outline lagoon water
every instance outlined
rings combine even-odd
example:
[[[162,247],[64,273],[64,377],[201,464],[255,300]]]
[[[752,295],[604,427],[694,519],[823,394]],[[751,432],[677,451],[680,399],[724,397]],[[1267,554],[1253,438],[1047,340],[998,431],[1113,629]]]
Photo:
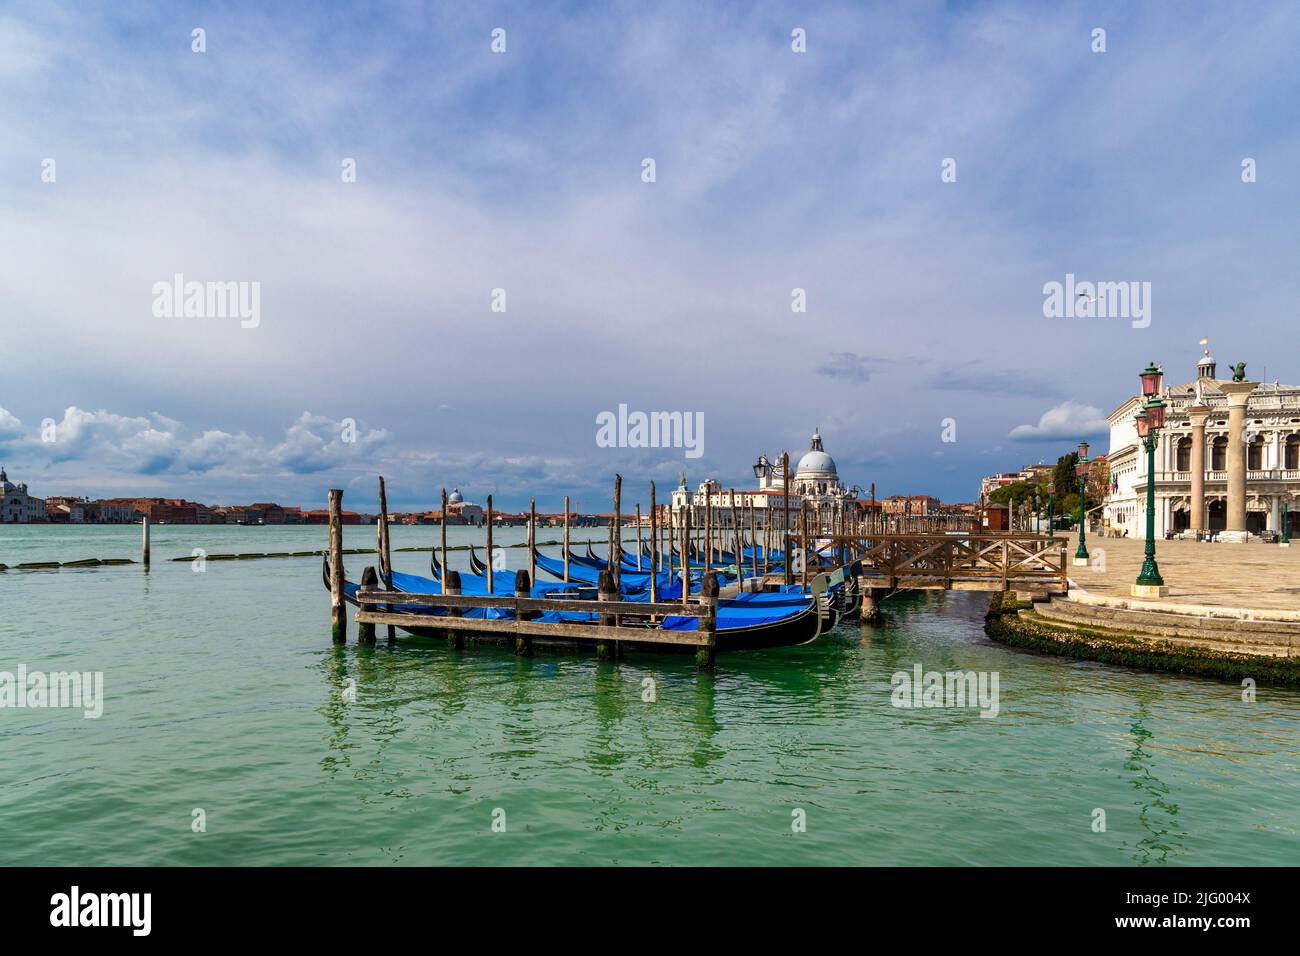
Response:
[[[1276,865],[1300,863],[1300,693],[1261,685],[1252,704],[1234,683],[1161,675],[1010,650],[989,642],[981,629],[987,594],[912,595],[890,603],[881,627],[846,626],[806,647],[719,656],[717,674],[697,675],[690,655],[636,654],[617,664],[597,663],[591,653],[546,653],[524,660],[495,645],[450,651],[443,642],[406,637],[368,649],[332,646],[319,558],[210,562],[202,572],[166,558],[207,553],[304,550],[323,546],[324,527],[154,527],[154,566],[0,573],[0,671],[103,671],[105,708],[97,721],[70,709],[0,709],[0,864],[884,864]],[[139,555],[138,527],[0,526],[0,563]],[[997,672],[1001,710],[990,720],[971,710],[891,707],[891,675],[920,663],[927,670]],[[438,528],[394,528],[393,547],[428,546]],[[347,527],[346,547],[373,547],[374,528]],[[421,572],[428,553],[397,553],[396,569]],[[449,540],[482,542],[482,529],[455,528]],[[353,579],[374,556],[353,555],[346,562]],[[656,700],[642,700],[646,677],[654,678]],[[1105,810],[1105,832],[1094,832],[1095,809]],[[506,529],[497,539],[519,542],[523,529]],[[523,550],[505,552],[517,568]],[[200,810],[207,831],[193,831]]]

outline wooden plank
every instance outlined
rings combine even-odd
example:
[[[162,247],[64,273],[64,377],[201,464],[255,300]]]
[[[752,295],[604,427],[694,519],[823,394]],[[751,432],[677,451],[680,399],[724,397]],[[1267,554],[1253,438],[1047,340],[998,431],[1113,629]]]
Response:
[[[521,634],[539,637],[624,641],[702,647],[707,643],[700,631],[666,631],[658,628],[614,627],[592,624],[549,623],[528,621],[470,619],[376,611],[359,610],[356,617],[358,623],[387,624],[407,628],[499,634],[506,638]]]
[[[650,614],[689,617],[704,617],[706,612],[701,603],[683,604],[672,602],[649,603],[645,602],[610,601],[603,602],[575,599],[520,598],[504,595],[483,596],[475,595],[453,595],[373,590],[357,590],[356,599],[360,605],[387,604],[411,606],[457,607],[480,607],[510,610],[537,611],[572,611],[577,612],[646,615]]]

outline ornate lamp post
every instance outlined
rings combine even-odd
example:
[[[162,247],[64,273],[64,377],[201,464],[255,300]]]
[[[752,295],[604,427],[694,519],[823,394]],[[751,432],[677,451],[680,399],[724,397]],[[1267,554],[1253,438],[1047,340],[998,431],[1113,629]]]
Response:
[[[1052,535],[1054,531],[1054,505],[1055,485],[1054,480],[1050,480],[1047,487],[1048,497],[1048,534]]]
[[[1085,501],[1086,479],[1089,469],[1089,461],[1088,457],[1089,443],[1085,441],[1079,443],[1078,454],[1078,462],[1076,466],[1076,475],[1079,481],[1079,507],[1078,511],[1079,529],[1079,542],[1073,562],[1077,566],[1088,566],[1089,556],[1086,546],[1085,517]]]
[[[1033,497],[1035,529],[1035,534],[1041,534],[1041,495],[1036,491]]]
[[[1144,559],[1139,576],[1132,588],[1132,596],[1147,597],[1160,597],[1167,593],[1156,562],[1155,525],[1155,453],[1160,429],[1164,426],[1165,404],[1158,395],[1163,373],[1152,363],[1141,375],[1143,394],[1148,399],[1146,404],[1135,417],[1138,435],[1147,453],[1147,479],[1146,532]]]

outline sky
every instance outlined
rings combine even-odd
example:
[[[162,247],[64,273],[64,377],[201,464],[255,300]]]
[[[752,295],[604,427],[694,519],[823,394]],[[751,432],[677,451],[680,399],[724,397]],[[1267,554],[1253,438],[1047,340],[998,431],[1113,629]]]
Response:
[[[18,1],[0,7],[0,459],[34,494],[161,495],[221,504],[269,500],[322,508],[328,487],[345,488],[345,507],[370,508],[382,473],[393,509],[433,506],[442,485],[502,508],[557,508],[566,493],[584,510],[608,509],[614,472],[623,473],[627,503],[686,479],[747,488],[757,455],[800,457],[817,427],[847,486],[973,501],[980,476],[1058,457],[1085,437],[1105,444],[1106,416],[1137,388],[1137,372],[1154,359],[1173,383],[1191,380],[1205,335],[1221,366],[1246,360],[1252,378],[1300,382],[1295,334],[1300,291],[1300,7],[1293,3],[519,4],[68,4]],[[700,449],[602,446],[597,420],[620,407],[703,418]],[[1046,285],[1066,278],[1146,288],[1144,316],[1045,315]],[[187,283],[237,283],[252,308],[238,313],[200,295],[192,312],[171,307]]]

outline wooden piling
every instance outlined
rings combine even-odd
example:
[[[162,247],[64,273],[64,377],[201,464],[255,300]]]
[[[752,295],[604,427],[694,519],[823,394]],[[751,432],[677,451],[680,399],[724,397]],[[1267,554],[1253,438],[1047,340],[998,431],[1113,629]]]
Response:
[[[801,498],[800,515],[800,546],[802,554],[801,567],[801,587],[806,593],[808,586],[808,568],[810,561],[808,545],[807,508]]]
[[[657,603],[657,579],[660,561],[658,538],[658,517],[655,482],[651,480],[650,487],[650,538],[651,548],[650,577],[650,603]]]
[[[598,602],[613,602],[619,600],[619,592],[612,573],[607,569],[599,573],[597,591]],[[596,643],[597,658],[603,660],[612,660],[617,654],[619,641],[598,639]],[[611,627],[617,626],[618,620],[618,614],[602,614],[600,618],[601,625]]]
[[[487,514],[486,533],[487,555],[486,577],[487,589],[488,594],[495,594],[493,584],[493,567],[494,561],[493,550],[493,500],[492,495],[488,495],[486,501]]]
[[[681,558],[682,592],[683,602],[690,595],[690,526],[691,508],[688,494],[688,505],[683,514],[683,522],[682,535],[683,545]]]
[[[708,611],[707,615],[699,619],[699,629],[702,641],[696,652],[696,665],[698,670],[713,670],[715,665],[717,621],[717,613],[719,597],[719,586],[716,574],[710,571],[705,573],[702,580],[701,602]]]
[[[791,554],[790,539],[791,535],[790,522],[790,489],[789,456],[788,452],[783,452],[783,527],[782,531],[783,551],[783,582],[786,586],[793,584],[793,575],[791,565]]]
[[[713,549],[713,533],[712,529],[713,521],[712,493],[711,486],[706,483],[705,521],[704,526],[704,542],[705,546],[703,563],[704,573],[709,573],[712,567]]]
[[[372,644],[376,643],[376,626],[372,623],[358,623],[358,644]],[[361,579],[361,588],[368,590],[378,590],[379,584],[379,577],[374,566],[368,566],[364,569]]]
[[[530,513],[528,533],[529,567],[529,582],[536,580],[536,503],[535,496],[530,499]]]
[[[447,570],[444,564],[443,575],[444,587],[442,592],[449,596],[457,596],[461,594],[462,583],[460,572],[453,570]],[[447,640],[450,647],[456,650],[462,650],[465,645],[465,638],[463,630],[448,628],[447,633]],[[457,606],[449,606],[447,610],[447,617],[462,617],[462,609]]]
[[[610,565],[613,569],[615,589],[621,593],[621,575],[622,553],[621,535],[622,531],[621,520],[621,491],[622,479],[620,474],[615,474],[614,504],[614,537],[613,554]]]
[[[756,579],[759,577],[758,564],[758,555],[759,547],[756,535],[756,515],[754,498],[750,494],[748,503],[749,507],[749,531],[751,546],[751,567],[752,577]]]
[[[447,562],[447,534],[448,512],[448,495],[444,486],[441,490],[441,527],[440,531],[441,547],[441,573],[442,593],[447,593],[447,577],[448,573]]]
[[[344,601],[342,552],[343,548],[342,519],[342,489],[329,489],[328,496],[329,562],[331,578],[331,620],[332,638],[335,643],[346,643],[347,626]]]
[[[637,568],[639,572],[643,570],[642,565],[642,553],[643,549],[642,534],[642,515],[639,501],[636,506],[637,557]]]
[[[743,592],[743,543],[741,527],[738,517],[736,502],[736,492],[734,488],[730,491],[730,515],[732,530],[733,551],[736,558],[737,578],[739,590]]]
[[[515,582],[515,595],[517,599],[527,599],[531,597],[531,579],[528,572],[521,569],[516,573]],[[520,656],[533,656],[532,635],[525,633],[517,633],[515,640],[515,655]],[[523,620],[529,619],[536,616],[537,612],[530,612],[516,611],[517,618]]]
[[[380,531],[379,552],[382,557],[384,573],[384,584],[387,590],[392,590],[392,576],[390,531],[387,507],[385,481],[382,475],[378,478],[379,485],[380,513]],[[395,626],[390,624],[387,628],[387,636],[389,643],[394,643],[396,639],[396,631]],[[385,609],[391,611],[392,605],[386,605]]]
[[[570,509],[570,500],[567,494],[564,499],[563,544],[563,582],[568,583],[570,579],[569,575],[570,571],[569,553],[570,543],[570,521],[569,517]]]

